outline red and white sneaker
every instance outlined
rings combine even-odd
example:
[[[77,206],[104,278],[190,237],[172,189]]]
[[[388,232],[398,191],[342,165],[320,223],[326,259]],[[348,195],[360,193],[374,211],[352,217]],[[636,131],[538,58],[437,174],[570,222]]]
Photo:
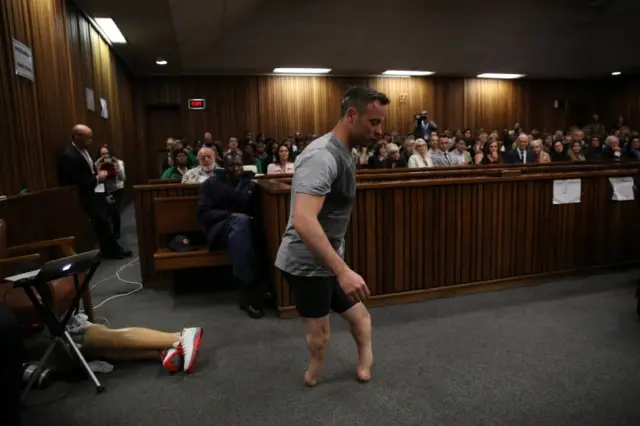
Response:
[[[182,350],[179,343],[175,343],[174,347],[166,350],[161,353],[161,359],[163,367],[172,373],[176,373],[182,370],[183,366],[183,357]]]
[[[183,328],[179,346],[180,346],[184,362],[183,367],[184,371],[188,374],[194,370],[200,344],[202,340],[203,330],[201,327]]]

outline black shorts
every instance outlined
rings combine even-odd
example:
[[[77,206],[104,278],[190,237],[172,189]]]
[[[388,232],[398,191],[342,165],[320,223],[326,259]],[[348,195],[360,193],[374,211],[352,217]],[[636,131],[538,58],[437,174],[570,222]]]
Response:
[[[287,273],[283,272],[284,277],[292,288],[294,294],[297,312],[303,318],[320,318],[326,316],[332,311],[341,314],[351,308],[353,304],[347,297],[343,290],[340,286],[335,276],[323,277],[310,277],[294,276]]]

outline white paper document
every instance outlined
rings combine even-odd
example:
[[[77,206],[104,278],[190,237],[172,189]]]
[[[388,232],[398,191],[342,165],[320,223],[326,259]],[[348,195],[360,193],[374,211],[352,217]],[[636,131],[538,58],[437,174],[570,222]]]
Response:
[[[100,183],[96,185],[95,189],[95,193],[103,193],[105,192],[105,188],[104,183]]]
[[[634,182],[632,177],[623,177],[619,178],[611,177],[609,180],[613,188],[613,193],[612,200],[617,201],[627,201],[634,200],[634,193],[633,188]]]
[[[100,98],[101,112],[101,117],[107,119],[108,119],[109,115],[108,110],[107,100],[103,98]]]
[[[553,185],[553,204],[560,204],[579,203],[581,200],[581,179],[569,179],[565,180],[554,180]]]
[[[95,101],[94,94],[93,90],[87,87],[85,87],[85,91],[86,105],[87,109],[91,111],[95,111]]]

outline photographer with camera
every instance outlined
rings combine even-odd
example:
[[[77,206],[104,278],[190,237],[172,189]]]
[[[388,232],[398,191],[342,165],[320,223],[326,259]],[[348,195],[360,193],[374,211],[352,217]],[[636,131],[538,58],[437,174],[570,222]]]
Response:
[[[110,151],[107,145],[103,145],[99,151],[97,160],[95,164],[97,170],[103,170],[107,171],[107,178],[104,180],[109,217],[111,221],[115,239],[120,239],[121,224],[120,213],[124,196],[124,184],[126,177],[123,161],[114,156]]]
[[[432,120],[428,120],[428,111],[424,110],[421,112],[415,114],[414,118],[415,124],[414,135],[416,139],[429,139],[432,132],[437,129],[437,124]]]

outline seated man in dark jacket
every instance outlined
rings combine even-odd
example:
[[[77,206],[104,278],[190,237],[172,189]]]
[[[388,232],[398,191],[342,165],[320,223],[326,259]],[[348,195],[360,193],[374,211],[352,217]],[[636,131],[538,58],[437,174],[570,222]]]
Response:
[[[253,199],[254,182],[252,181],[253,173],[243,171],[242,156],[234,151],[224,155],[223,168],[216,169],[214,175],[201,184],[198,205],[198,219],[205,232],[208,244],[212,250],[226,248],[232,263],[233,274],[242,292],[240,306],[251,318],[260,318],[265,314],[257,301],[255,289],[258,269],[258,264],[254,248],[254,238],[252,234]]]

